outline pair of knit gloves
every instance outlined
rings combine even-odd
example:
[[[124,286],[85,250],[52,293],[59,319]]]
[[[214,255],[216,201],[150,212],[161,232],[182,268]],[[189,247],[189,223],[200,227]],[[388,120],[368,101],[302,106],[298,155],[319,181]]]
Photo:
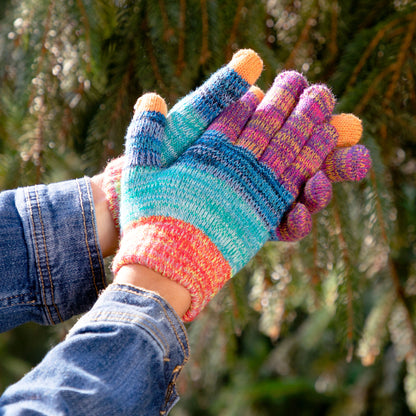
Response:
[[[371,165],[368,149],[358,143],[362,132],[361,121],[352,115],[332,116],[336,98],[325,85],[309,85],[300,73],[289,71],[279,74],[267,94],[253,86],[261,72],[263,63],[253,50],[241,50],[235,54],[230,63],[216,72],[199,88],[178,102],[168,114],[164,99],[155,94],[146,94],[137,101],[133,118],[126,135],[125,156],[110,163],[105,171],[107,198],[115,221],[121,231],[120,248],[113,261],[113,270],[116,275],[123,265],[142,264],[185,286],[191,294],[191,306],[183,317],[183,321],[191,321],[230,278],[242,268],[268,240],[294,241],[304,237],[311,230],[311,214],[324,208],[331,200],[332,182],[358,180],[365,176]]]

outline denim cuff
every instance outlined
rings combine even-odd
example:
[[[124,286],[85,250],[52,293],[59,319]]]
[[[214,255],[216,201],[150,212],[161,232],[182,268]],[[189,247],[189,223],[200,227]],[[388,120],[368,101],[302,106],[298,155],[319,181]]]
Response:
[[[112,358],[108,353],[108,360],[116,366],[116,361],[120,360],[119,366],[123,368],[128,373],[130,364],[135,369],[138,365],[140,369],[135,386],[134,376],[131,380],[131,392],[126,391],[126,403],[130,401],[135,402],[131,398],[135,391],[141,391],[152,404],[153,408],[151,414],[166,414],[179,399],[176,389],[176,380],[182,369],[189,359],[190,354],[189,343],[186,330],[180,318],[167,302],[161,297],[155,293],[124,284],[111,284],[101,295],[92,309],[80,319],[68,334],[68,339],[81,333],[94,333],[103,326],[114,325],[118,329],[118,338],[112,342],[112,349],[117,351]],[[148,337],[153,347],[144,350],[134,344],[134,339],[143,339]],[[132,343],[131,348],[124,349],[125,342]],[[165,396],[159,392],[160,386],[164,386]],[[144,364],[141,369],[138,362]],[[160,352],[155,354],[155,347]],[[139,387],[140,383],[147,387]],[[140,400],[136,397],[138,402],[140,407]],[[122,351],[122,357],[118,357]],[[146,367],[147,362],[151,363]]]
[[[39,185],[17,189],[15,199],[16,207],[21,219],[28,256],[28,273],[34,287],[36,303],[41,310],[41,323],[47,325],[59,323],[73,316],[84,312],[91,308],[100,293],[106,286],[103,258],[99,247],[92,194],[89,178],[84,178],[48,185]]]

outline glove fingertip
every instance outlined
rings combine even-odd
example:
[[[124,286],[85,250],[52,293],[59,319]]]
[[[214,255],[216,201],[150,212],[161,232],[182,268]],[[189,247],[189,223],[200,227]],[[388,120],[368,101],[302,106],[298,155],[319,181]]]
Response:
[[[255,51],[251,49],[241,49],[233,55],[231,60],[227,66],[231,68],[241,76],[247,83],[251,85],[255,83],[259,77],[263,69],[263,62],[259,55]]]
[[[343,114],[334,115],[331,119],[330,123],[337,130],[338,135],[337,147],[347,147],[352,146],[358,143],[362,137],[363,129],[362,122],[359,118],[352,114],[341,113]]]
[[[249,92],[250,92],[255,95],[259,103],[261,102],[265,95],[264,91],[258,87],[254,85],[250,87]]]
[[[137,100],[133,110],[137,113],[148,111],[153,111],[161,114],[165,116],[167,115],[167,105],[162,97],[155,93],[146,93]]]
[[[279,225],[276,230],[276,239],[280,241],[290,242],[294,242],[302,239],[307,236],[310,232],[312,228],[312,219],[311,214],[305,205],[301,203],[296,203],[296,205],[290,210],[282,221]]]
[[[314,176],[307,181],[301,197],[302,203],[306,206],[310,213],[314,213],[318,212],[326,207],[329,203],[332,197],[332,186],[330,181],[323,171],[318,171]]]

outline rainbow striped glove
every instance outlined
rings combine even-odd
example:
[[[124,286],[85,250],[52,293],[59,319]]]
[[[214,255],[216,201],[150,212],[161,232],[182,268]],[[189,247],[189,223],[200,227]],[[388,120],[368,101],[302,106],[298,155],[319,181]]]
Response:
[[[368,150],[365,146],[357,144],[362,134],[362,125],[360,119],[351,114],[339,114],[332,117],[330,123],[335,127],[338,136],[337,147],[326,158],[320,170],[308,180],[290,209],[285,215],[276,232],[279,241],[293,242],[302,239],[310,232],[312,224],[312,214],[319,212],[328,205],[332,197],[332,183],[351,181],[359,181],[365,177],[371,166],[371,158]],[[123,156],[109,162],[104,173],[104,185],[110,210],[117,228],[119,229],[119,203],[121,174],[124,160]],[[223,123],[227,123],[228,118],[232,119],[234,108],[224,110],[220,116]],[[258,97],[261,101],[263,95],[261,91],[257,90]]]
[[[319,212],[327,206],[332,198],[332,184],[337,182],[360,181],[366,176],[371,166],[371,159],[369,151],[365,146],[357,144],[362,134],[361,120],[351,114],[340,114],[332,117],[331,123],[337,131],[338,138],[337,148],[332,151],[325,160],[320,170],[307,181],[299,196],[282,220],[276,232],[279,241],[291,242],[300,240],[308,235],[312,226],[312,214]],[[108,203],[115,225],[119,230],[119,212],[120,182],[124,158],[120,157],[110,161],[106,167],[104,174],[104,185]],[[232,107],[229,111],[225,110],[220,116],[225,124],[228,118],[232,116]],[[259,90],[257,95],[261,97]]]
[[[122,173],[120,219],[122,234],[119,251],[114,259],[113,270],[115,274],[126,264],[142,264],[183,285],[191,293],[191,307],[182,319],[191,321],[227,281],[251,259],[267,240],[276,238],[276,231],[285,213],[292,205],[306,181],[316,173],[327,156],[336,147],[337,137],[335,129],[329,124],[335,101],[330,91],[323,85],[307,87],[306,79],[296,72],[286,72],[279,75],[259,106],[258,96],[251,90],[232,106],[234,117],[223,124],[220,117],[181,155],[174,161],[167,157],[164,131],[166,123],[166,106],[161,98],[154,94],[145,95],[138,102],[133,122],[127,134],[124,165]]]

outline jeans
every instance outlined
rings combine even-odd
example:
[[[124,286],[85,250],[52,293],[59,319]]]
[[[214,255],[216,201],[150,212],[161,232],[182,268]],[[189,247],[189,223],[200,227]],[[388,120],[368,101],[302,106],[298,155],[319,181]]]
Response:
[[[7,389],[0,398],[0,415],[166,415],[178,399],[175,387],[176,378],[189,357],[189,347],[186,331],[179,317],[163,299],[155,294],[126,285],[111,285],[106,288],[103,261],[97,239],[90,182],[87,178],[47,186],[38,186],[3,192],[0,196],[0,246],[2,253],[0,260],[0,329],[4,331],[29,320],[44,324],[53,324],[90,309],[77,323],[65,339],[48,353],[40,364],[18,382]]]

